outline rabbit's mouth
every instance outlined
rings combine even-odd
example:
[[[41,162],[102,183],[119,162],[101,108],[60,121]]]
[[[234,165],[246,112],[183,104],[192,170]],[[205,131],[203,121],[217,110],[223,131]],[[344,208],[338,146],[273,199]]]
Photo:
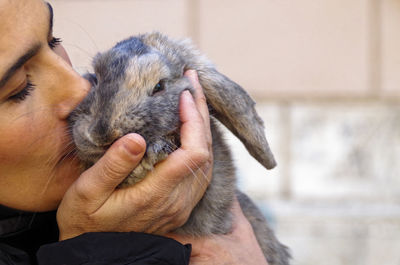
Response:
[[[181,145],[179,134],[176,132],[172,132],[164,137],[164,146],[162,147],[162,151],[168,154],[172,153],[174,151],[180,147]]]
[[[160,139],[148,144],[148,145],[145,156],[152,158],[153,163],[152,166],[163,160],[170,154],[179,148],[181,145],[179,134],[175,133],[171,133],[165,136],[164,136]]]
[[[180,147],[181,143],[179,134],[175,133],[171,133],[148,144],[147,147],[146,152],[143,158],[140,163],[130,174],[119,186],[121,188],[129,186],[138,182],[142,180],[147,174],[149,172],[153,170],[156,164],[166,159],[168,155]]]

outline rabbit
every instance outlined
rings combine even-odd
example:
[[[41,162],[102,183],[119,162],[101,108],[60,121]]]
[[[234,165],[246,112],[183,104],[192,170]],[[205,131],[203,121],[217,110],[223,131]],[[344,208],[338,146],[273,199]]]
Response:
[[[288,248],[278,241],[261,213],[250,199],[236,188],[235,171],[230,151],[224,140],[216,120],[222,123],[242,141],[251,155],[256,158],[267,170],[275,167],[276,163],[264,134],[263,122],[254,109],[255,103],[240,86],[216,70],[213,64],[193,46],[189,39],[174,40],[158,32],[153,32],[131,37],[119,42],[110,50],[97,54],[93,60],[94,73],[89,73],[84,76],[92,83],[92,88],[87,96],[71,114],[69,120],[78,155],[84,167],[88,168],[96,162],[116,139],[128,133],[134,132],[143,136],[147,144],[146,152],[141,162],[119,186],[121,188],[135,184],[145,177],[147,172],[153,169],[154,165],[165,158],[180,146],[179,130],[180,126],[179,113],[179,95],[185,90],[193,91],[191,84],[183,74],[189,68],[197,71],[200,84],[203,88],[209,107],[214,163],[212,180],[203,197],[193,210],[187,222],[174,232],[196,236],[206,236],[212,234],[225,234],[231,231],[232,219],[230,210],[234,196],[237,196],[243,212],[251,224],[257,239],[267,260],[270,265],[289,265],[290,254]]]

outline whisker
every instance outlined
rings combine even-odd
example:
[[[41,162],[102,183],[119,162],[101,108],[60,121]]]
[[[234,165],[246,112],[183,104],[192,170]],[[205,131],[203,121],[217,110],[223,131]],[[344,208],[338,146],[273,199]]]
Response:
[[[90,58],[87,58],[91,60],[93,59],[93,54],[90,52],[84,49],[78,45],[70,43],[64,42],[63,41],[63,46],[66,47],[71,47],[76,49],[80,51],[86,55],[86,56]]]
[[[195,168],[201,171],[203,176],[204,176],[207,181],[208,179],[208,178],[201,168],[188,156],[185,157],[188,158],[188,159]],[[173,150],[175,150],[179,147],[177,146],[173,143],[168,143],[168,145],[172,145],[174,146],[170,148]]]
[[[194,166],[197,170],[198,172],[199,170],[203,178],[208,181],[208,177],[200,167],[188,156],[182,153],[179,154],[183,156],[187,159],[182,161],[189,161],[193,167]],[[203,182],[199,181],[201,180],[197,178],[200,177],[197,175],[190,165],[186,164],[186,162],[185,163],[185,165],[191,172],[195,177],[199,184],[204,188],[205,188]],[[172,150],[176,150],[176,148],[172,147],[170,146],[174,145],[176,147],[176,145],[172,143],[168,143],[167,146],[171,148]]]
[[[90,40],[92,44],[95,48],[95,51],[99,51],[100,50],[91,34],[84,28],[81,24],[69,19],[66,20],[69,20],[69,23],[79,27],[86,35]],[[77,48],[79,48],[83,50],[81,47],[77,46]],[[87,53],[89,53],[88,51]]]
[[[77,152],[73,145],[73,143],[70,143],[70,145],[64,149],[67,151],[62,157],[63,158],[56,163],[58,164],[62,164],[67,158],[72,156],[74,159],[76,156],[76,154]]]
[[[47,180],[43,190],[41,194],[43,196],[45,195],[50,185],[50,184],[56,176],[57,171],[56,173],[57,166],[63,163],[68,157],[72,157],[73,160],[76,159],[76,150],[74,146],[74,142],[71,140],[67,142],[66,141],[64,149],[60,154],[56,154],[54,157],[50,157],[47,162],[43,163],[51,166],[51,174]]]

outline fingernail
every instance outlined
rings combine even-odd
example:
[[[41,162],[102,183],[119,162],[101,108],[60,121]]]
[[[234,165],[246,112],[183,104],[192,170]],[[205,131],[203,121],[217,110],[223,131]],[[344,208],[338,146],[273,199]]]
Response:
[[[188,76],[192,77],[195,81],[198,81],[198,76],[196,71],[191,69],[190,70],[186,70],[188,71],[186,72]]]
[[[144,152],[145,148],[144,147],[144,143],[136,137],[132,135],[127,135],[126,138],[127,138],[125,142],[124,141],[124,146],[128,152],[129,151],[132,155],[136,156]]]
[[[189,102],[194,104],[194,100],[192,95],[188,90],[184,90],[182,93],[183,95],[188,101]]]

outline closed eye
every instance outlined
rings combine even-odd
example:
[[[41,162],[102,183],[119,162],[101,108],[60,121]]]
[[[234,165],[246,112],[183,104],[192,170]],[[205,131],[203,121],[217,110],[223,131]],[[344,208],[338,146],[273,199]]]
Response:
[[[8,100],[10,100],[16,103],[18,103],[24,100],[25,100],[26,97],[30,95],[33,90],[34,90],[35,86],[33,83],[28,80],[24,88],[15,94],[9,97]]]

